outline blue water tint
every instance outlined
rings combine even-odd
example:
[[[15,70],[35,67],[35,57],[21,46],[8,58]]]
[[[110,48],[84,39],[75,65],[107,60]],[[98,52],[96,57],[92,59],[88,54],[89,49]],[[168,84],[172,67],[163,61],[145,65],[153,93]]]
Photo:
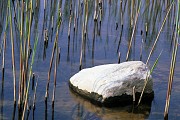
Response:
[[[57,26],[58,0],[47,0],[47,8],[44,12],[44,0],[39,0],[37,9],[34,2],[33,7],[34,13],[31,31],[31,44],[33,45],[37,34],[39,39],[34,65],[33,63],[33,71],[38,77],[37,97],[36,102],[36,108],[34,112],[34,119],[61,119],[65,120],[78,119],[101,120],[102,119],[108,120],[119,119],[148,119],[152,120],[157,119],[163,119],[164,110],[168,80],[171,57],[173,45],[172,41],[174,26],[173,22],[176,8],[173,7],[165,24],[161,33],[154,51],[148,65],[151,67],[162,50],[163,51],[158,63],[152,74],[154,85],[154,91],[155,95],[151,105],[150,106],[142,105],[137,109],[133,109],[133,106],[120,107],[116,108],[106,108],[97,106],[82,98],[70,91],[68,84],[70,77],[79,71],[79,66],[82,38],[82,28],[85,15],[84,10],[84,2],[80,0],[80,6],[83,6],[79,10],[78,25],[74,31],[74,13],[78,8],[78,0],[73,0],[72,9],[72,20],[70,32],[70,39],[68,39],[68,29],[70,16],[70,4],[71,0],[62,0],[62,23],[59,30],[58,44],[61,49],[60,63],[57,70],[57,79],[54,114],[52,111],[51,102],[54,82],[53,72],[54,74],[54,62],[53,64],[49,89],[49,96],[47,104],[47,110],[45,110],[44,95],[45,97],[46,85],[48,76],[48,72]],[[121,62],[126,61],[126,56],[128,49],[128,45],[132,34],[131,17],[133,17],[133,22],[135,18],[137,8],[139,3],[136,1],[134,4],[134,8],[131,12],[131,1],[127,0],[122,2],[122,10],[121,7],[120,0],[103,0],[103,7],[102,20],[100,24],[100,13],[96,24],[93,19],[94,11],[94,0],[89,0],[89,6],[87,28],[87,35],[85,43],[85,48],[82,61],[82,68],[92,67],[98,65],[118,62],[118,52],[121,52]],[[154,2],[150,1],[142,1],[142,3],[132,44],[132,48],[129,56],[129,60],[140,60],[140,55],[142,40],[143,38],[142,57],[142,61],[146,62],[147,58],[158,33],[168,9],[170,1],[165,1],[154,0]],[[13,81],[11,59],[11,52],[10,33],[7,31],[7,43],[5,67],[5,77],[3,91],[0,88],[0,116],[4,119],[11,119],[13,115]],[[174,119],[180,119],[179,111],[180,107],[179,103],[180,99],[179,95],[180,91],[179,87],[180,72],[179,51],[178,51],[173,87],[170,104],[169,114],[169,118]],[[17,89],[18,91],[19,70],[19,44],[18,31],[14,28],[15,44],[15,56],[17,76]],[[0,10],[0,25],[1,51],[2,47],[3,34],[5,30],[5,19],[6,11],[4,7],[2,12]],[[48,29],[48,47],[44,50],[44,29]],[[29,104],[32,104],[33,98],[33,91],[30,90]],[[0,1],[0,6],[7,6],[6,0]],[[52,16],[54,16],[54,22],[53,31],[51,30]],[[18,119],[18,109],[16,105],[15,119]],[[28,119],[33,119],[32,108]],[[146,37],[146,24],[148,28],[147,35]],[[0,71],[0,78],[2,77],[2,73]],[[0,62],[2,66],[2,59],[0,59]],[[2,85],[2,81],[0,81],[0,85]],[[18,92],[17,93],[17,101],[18,99]],[[123,18],[120,17],[122,13]],[[118,50],[118,44],[120,45]]]

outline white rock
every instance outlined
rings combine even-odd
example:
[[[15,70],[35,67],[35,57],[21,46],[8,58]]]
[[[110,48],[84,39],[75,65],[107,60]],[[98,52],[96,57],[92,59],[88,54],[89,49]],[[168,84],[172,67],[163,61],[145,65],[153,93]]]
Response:
[[[83,95],[87,96],[86,95],[86,93],[88,93],[87,97],[92,97],[92,98],[89,99],[93,99],[92,92],[93,93],[97,93],[99,97],[100,95],[102,99],[97,100],[95,97],[94,99],[102,103],[107,99],[110,98],[125,95],[132,96],[133,93],[132,90],[135,85],[135,92],[140,94],[144,86],[146,77],[150,74],[150,71],[147,65],[140,61],[130,61],[128,62],[124,62],[120,64],[109,64],[96,66],[91,68],[87,68],[82,70],[70,78],[70,85],[71,89],[73,86],[73,90],[77,92],[80,90],[81,91],[84,91]],[[145,93],[151,94],[153,91],[153,82],[150,75],[144,94]],[[78,94],[83,94],[81,92]]]

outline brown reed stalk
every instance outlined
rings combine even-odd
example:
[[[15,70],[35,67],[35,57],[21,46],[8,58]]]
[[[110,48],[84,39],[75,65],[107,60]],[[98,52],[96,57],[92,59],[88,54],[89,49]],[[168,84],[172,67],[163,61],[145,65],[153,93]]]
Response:
[[[133,27],[133,25],[134,13],[133,15],[134,9],[135,1],[133,0],[129,3],[131,3],[131,27]]]
[[[82,68],[82,58],[84,51],[83,53],[84,49],[84,43],[85,45],[84,41],[85,43],[86,31],[87,23],[88,9],[88,2],[89,1],[85,0],[85,6],[84,13],[85,13],[83,22],[82,31],[82,37],[81,48],[80,57],[80,61],[79,70],[83,69]]]
[[[24,21],[24,0],[22,0],[21,7],[21,20],[20,35],[20,70],[19,85],[19,91],[18,104],[20,110],[22,98],[22,85],[23,71],[23,35]]]
[[[152,48],[147,59],[146,63],[147,65],[153,52],[159,37],[164,25],[166,21],[168,16],[173,4],[175,3],[173,2],[172,2],[165,17],[162,24],[157,36],[154,43]]]
[[[23,72],[24,88],[24,107],[22,116],[22,120],[24,119],[25,115],[26,107],[28,103],[28,95],[30,83],[30,79],[32,74],[32,66],[34,62],[34,58],[37,44],[38,40],[38,35],[34,44],[34,46],[32,58],[31,64],[29,72],[29,75],[28,72],[28,65],[29,61],[30,47],[30,40],[32,20],[32,14],[33,10],[32,12],[33,1],[31,0],[29,2],[29,9],[30,7],[29,16],[29,23],[27,27],[28,27],[27,45],[27,47],[25,43],[24,46],[24,47],[26,51],[24,51],[25,55],[25,66],[24,66],[25,68]],[[28,3],[26,3],[26,7],[28,7]],[[27,83],[27,87],[26,85]]]
[[[120,64],[121,53],[119,51],[118,56],[118,64]]]
[[[98,0],[93,1],[95,2],[94,17],[94,21],[97,21],[98,15],[97,10],[98,12]]]
[[[32,1],[33,0],[31,0],[29,4],[30,4],[30,8],[29,19],[28,34],[27,45],[28,49],[27,47],[26,58],[26,69],[28,69],[28,63],[29,59],[27,58],[29,58],[30,48],[30,42],[31,30],[32,16],[32,11],[33,13],[32,8],[32,3],[33,5]]]
[[[54,26],[53,28],[54,24],[54,16],[52,16],[51,20],[52,18],[51,27],[51,41],[52,43],[53,31]]]
[[[178,0],[178,6],[176,20],[176,28],[174,38],[173,42],[174,40],[174,45],[172,54],[171,63],[169,76],[168,87],[166,98],[166,101],[164,113],[164,119],[167,120],[168,118],[168,114],[170,102],[171,93],[173,81],[174,74],[176,62],[176,58],[178,49],[178,43],[179,45],[178,39],[179,41],[178,29],[180,28],[178,28],[180,24],[180,20],[179,16],[180,8],[179,9],[180,5],[180,3]]]
[[[34,60],[36,52],[38,40],[38,36],[37,34],[36,39],[34,45],[33,51],[32,55],[31,62],[29,70],[28,78],[27,83],[27,88],[25,92],[25,96],[24,101],[24,103],[25,101],[23,110],[22,115],[22,120],[24,120],[26,109],[28,102],[28,98],[30,85],[30,81],[32,76],[32,69],[34,62]]]
[[[59,58],[58,55],[59,57],[58,52],[58,40],[56,43],[57,48],[56,46],[56,58],[55,62],[54,75],[54,86],[53,90],[52,103],[52,107],[54,108],[55,95],[56,87],[57,71],[58,63]]]
[[[14,47],[14,40],[12,22],[12,13],[11,6],[11,2],[12,1],[8,0],[9,14],[10,29],[11,41],[11,46],[12,52],[11,50],[12,56],[12,64],[13,76],[14,90],[14,106],[16,103],[16,73],[15,68],[16,70],[15,66],[15,62]]]
[[[126,56],[126,60],[127,62],[129,58],[129,54],[131,49],[133,38],[136,28],[136,26],[139,14],[141,6],[141,0],[140,3],[138,10],[136,14],[135,21],[134,25],[133,30],[130,41],[127,54]]]
[[[148,27],[147,23],[145,23],[145,28],[146,36],[147,38],[148,31]]]
[[[52,66],[53,61],[54,57],[55,50],[57,46],[56,47],[57,34],[56,35],[56,40],[54,42],[53,48],[51,56],[50,64],[48,72],[48,79],[47,83],[46,88],[45,101],[47,101],[48,93],[50,80],[50,77]]]
[[[46,0],[44,0],[44,12],[46,8]]]
[[[58,66],[60,62],[60,56],[61,50],[59,46],[58,51]]]
[[[72,0],[71,0],[70,5],[70,13],[69,22],[68,33],[68,37],[70,40],[70,34],[71,28],[72,16]]]
[[[168,120],[166,119],[168,119],[168,113],[170,101],[171,92],[172,88],[173,81],[175,66],[176,62],[176,58],[178,49],[178,39],[177,34],[174,41],[174,47],[172,55],[171,63],[169,76],[168,87],[166,98],[166,101],[164,113],[164,119]]]
[[[88,1],[86,0],[85,3],[85,21],[84,32],[85,38],[87,34],[87,29],[88,17]]]
[[[35,110],[36,97],[36,94],[38,82],[38,76],[36,82],[36,83],[34,91],[33,104],[32,109]]]
[[[103,7],[102,0],[99,0],[99,5],[100,17],[100,25],[102,21],[103,8],[101,7]]]
[[[77,15],[76,5],[75,5],[74,18],[74,33],[76,29],[76,23],[77,19],[76,15]]]
[[[48,93],[50,80],[50,76],[52,67],[53,60],[54,58],[54,54],[57,46],[56,45],[58,40],[59,30],[59,29],[61,25],[62,19],[61,20],[62,13],[61,15],[60,4],[59,6],[58,17],[57,21],[58,27],[57,25],[56,35],[54,43],[52,52],[51,57],[50,64],[48,72],[48,78],[46,88],[45,98],[45,102],[47,102]]]
[[[5,60],[6,46],[6,32],[4,32],[3,45],[3,52],[2,65],[2,82],[4,82],[4,78],[5,68]]]

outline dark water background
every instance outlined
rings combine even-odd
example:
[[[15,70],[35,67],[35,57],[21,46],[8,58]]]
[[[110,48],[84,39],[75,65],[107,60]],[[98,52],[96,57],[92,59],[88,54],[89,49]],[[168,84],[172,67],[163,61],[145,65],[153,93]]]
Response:
[[[82,26],[85,13],[79,14],[78,27],[75,32],[73,31],[74,19],[74,12],[78,7],[78,0],[73,0],[72,9],[73,13],[71,27],[70,39],[68,39],[68,32],[70,0],[62,0],[62,24],[59,31],[58,41],[61,48],[61,54],[60,63],[58,67],[56,92],[54,114],[52,111],[51,102],[53,87],[53,73],[51,76],[49,95],[47,109],[45,109],[44,98],[46,88],[47,76],[53,43],[51,40],[51,19],[54,15],[54,22],[56,19],[57,8],[59,0],[48,0],[47,7],[44,14],[44,0],[38,0],[38,7],[34,9],[34,15],[32,25],[31,41],[33,44],[36,33],[39,33],[39,41],[34,65],[33,66],[33,72],[39,76],[38,80],[36,107],[34,114],[34,119],[60,119],[64,120],[75,119],[80,119],[97,120],[101,119],[108,120],[118,119],[122,120],[129,119],[151,119],[163,119],[164,108],[165,104],[167,87],[171,57],[173,44],[172,40],[174,29],[174,19],[176,15],[175,11],[177,10],[176,1],[170,12],[159,38],[152,56],[149,62],[149,67],[151,67],[162,50],[163,51],[158,63],[153,73],[154,91],[155,95],[153,100],[151,106],[141,106],[137,109],[134,110],[132,106],[113,108],[114,109],[98,107],[92,104],[88,101],[78,96],[70,91],[68,85],[68,81],[70,77],[79,71],[79,64],[82,36]],[[91,67],[97,65],[112,63],[117,63],[118,59],[118,53],[121,52],[121,62],[126,61],[126,55],[128,48],[128,44],[132,33],[131,20],[131,15],[135,16],[136,11],[138,7],[139,2],[135,0],[135,9],[131,11],[131,1],[127,0],[122,2],[122,8],[121,10],[120,0],[103,0],[103,8],[102,21],[100,25],[100,17],[96,24],[93,19],[94,9],[94,0],[89,0],[89,6],[86,45],[83,57],[82,66],[84,68]],[[129,60],[140,60],[141,41],[144,40],[143,46],[142,61],[146,62],[147,58],[164,19],[171,2],[167,0],[163,1],[155,0],[151,1],[147,0],[143,0],[142,3],[137,23],[137,26],[133,41],[132,48]],[[13,116],[13,80],[11,62],[11,51],[10,34],[8,31],[7,36],[7,44],[4,86],[1,85],[0,96],[0,119],[11,119]],[[169,114],[169,119],[180,119],[180,95],[180,61],[179,50],[177,54],[177,59],[170,105]],[[2,44],[7,4],[7,0],[0,0],[0,30],[1,44]],[[17,79],[18,81],[19,69],[19,45],[18,43],[19,35],[16,29],[14,29],[15,43],[15,55],[17,71]],[[44,52],[43,35],[43,29],[48,29],[49,35],[48,49]],[[52,34],[52,41],[54,41],[55,35],[55,29]],[[29,119],[33,119],[32,110],[30,112]],[[18,119],[18,110],[16,107],[16,114],[15,119]],[[33,98],[29,97],[29,104],[32,104]],[[147,24],[148,28],[147,37],[145,30]],[[117,51],[119,41],[121,41],[118,52]],[[43,60],[44,53],[47,55]],[[123,17],[120,16],[123,10]],[[84,9],[82,0],[82,6],[82,10]],[[120,26],[123,22],[123,28]],[[0,59],[0,63],[2,64],[2,59]],[[0,73],[0,78],[2,77],[2,73]],[[141,31],[143,31],[143,35],[141,35]],[[30,90],[30,94],[34,93]],[[14,20],[13,23],[15,27]]]

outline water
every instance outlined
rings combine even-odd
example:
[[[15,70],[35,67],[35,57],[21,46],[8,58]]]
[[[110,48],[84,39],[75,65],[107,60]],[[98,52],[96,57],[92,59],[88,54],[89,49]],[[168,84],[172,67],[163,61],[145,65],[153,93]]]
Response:
[[[34,112],[34,119],[64,119],[68,120],[75,119],[85,119],[94,120],[104,119],[102,120],[125,119],[163,119],[164,110],[170,65],[173,43],[172,45],[172,40],[174,25],[175,7],[173,6],[171,11],[161,33],[154,51],[148,65],[151,67],[160,53],[162,51],[163,51],[158,63],[153,73],[154,91],[155,95],[151,105],[150,106],[142,105],[137,109],[130,105],[125,107],[111,108],[98,107],[86,100],[73,93],[69,90],[68,83],[69,78],[79,71],[79,62],[81,49],[82,33],[82,29],[84,18],[84,5],[82,1],[82,7],[79,11],[78,26],[75,32],[73,31],[74,21],[74,10],[78,8],[78,0],[72,2],[72,19],[70,35],[70,40],[68,40],[68,33],[70,0],[62,0],[62,24],[60,28],[58,40],[61,51],[60,63],[58,67],[56,92],[55,101],[55,106],[54,111],[51,106],[51,103],[54,81],[53,73],[51,76],[49,92],[49,96],[47,104],[47,109],[45,109],[44,97],[45,93],[49,66],[53,44],[55,36],[58,1],[56,0],[52,0],[52,7],[51,4],[51,0],[48,1],[46,10],[44,14],[44,0],[39,0],[37,9],[34,2],[34,15],[32,24],[31,43],[33,44],[36,33],[39,33],[39,40],[33,71],[38,77],[37,97],[36,102],[36,108]],[[100,26],[100,15],[96,24],[93,19],[94,11],[94,0],[89,1],[89,8],[88,17],[86,45],[82,61],[82,68],[92,67],[96,65],[112,63],[118,63],[118,52],[121,52],[121,62],[126,61],[126,55],[132,30],[131,23],[131,15],[134,19],[137,11],[139,2],[135,1],[134,6],[134,10],[131,11],[132,6],[130,1],[127,0],[122,2],[122,9],[121,7],[120,0],[103,0],[103,6],[102,21]],[[161,1],[155,0],[154,2],[150,1],[143,1],[137,23],[137,26],[132,45],[132,49],[129,60],[140,60],[140,56],[141,42],[143,37],[144,42],[143,44],[142,61],[146,62],[147,58],[158,33],[171,2],[169,1]],[[5,62],[5,74],[4,85],[2,88],[2,81],[0,82],[1,86],[0,107],[0,118],[5,119],[11,119],[13,116],[13,80],[11,62],[11,51],[10,34],[7,32],[7,46]],[[180,65],[179,56],[180,52],[178,50],[177,59],[172,92],[169,111],[169,119],[180,119],[180,115],[179,113],[180,107],[179,103],[180,99],[179,95],[180,91],[179,81],[180,75]],[[3,39],[3,34],[5,27],[5,20],[7,4],[6,0],[1,0],[0,6],[3,6],[0,12],[0,26],[1,44]],[[18,45],[19,35],[18,31],[14,29],[15,43],[15,55],[17,74],[17,81],[19,78],[19,43]],[[42,29],[48,29],[49,41],[47,49],[44,52],[43,35]],[[51,32],[51,19],[54,15],[54,24],[53,35]],[[30,92],[29,105],[31,105],[33,100],[33,92],[31,89]],[[33,118],[33,113],[31,109],[29,116],[29,120]],[[18,119],[18,110],[16,106],[15,119]],[[146,38],[146,24],[148,29]],[[117,47],[120,40],[120,48]],[[53,64],[52,74],[54,70],[54,62]],[[45,52],[47,56],[43,58]],[[120,26],[123,22],[123,28]],[[2,59],[0,59],[1,64],[2,66]],[[143,35],[141,35],[141,31],[143,31]],[[0,73],[0,77],[2,77],[2,73]],[[51,33],[52,35],[52,43],[51,40]],[[8,26],[8,32],[10,29]]]

